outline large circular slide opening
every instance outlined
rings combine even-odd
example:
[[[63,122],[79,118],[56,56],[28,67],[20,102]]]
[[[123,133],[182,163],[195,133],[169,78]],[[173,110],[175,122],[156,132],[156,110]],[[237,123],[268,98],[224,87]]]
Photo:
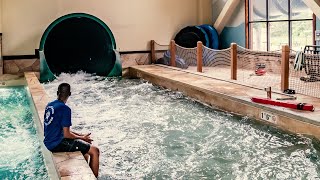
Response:
[[[103,76],[108,76],[114,68],[117,58],[114,50],[116,47],[114,36],[108,26],[99,19],[91,15],[82,13],[75,13],[61,17],[52,23],[46,30],[40,42],[40,51],[43,51],[45,60],[50,70],[55,74],[59,74],[63,72],[71,73],[75,73],[81,70],[90,73],[94,73]]]

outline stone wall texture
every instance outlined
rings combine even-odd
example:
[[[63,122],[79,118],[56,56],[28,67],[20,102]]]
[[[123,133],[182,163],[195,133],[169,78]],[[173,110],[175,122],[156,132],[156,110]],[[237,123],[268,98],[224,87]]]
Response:
[[[22,74],[25,72],[39,72],[40,70],[40,61],[37,59],[22,59],[20,60],[5,60],[4,63],[4,73],[7,74]]]
[[[144,65],[151,64],[151,57],[149,53],[145,53],[141,54],[125,54],[121,55],[122,66],[124,70],[125,69],[131,66],[140,65]]]
[[[17,60],[5,60],[4,62],[3,69],[5,74],[20,74],[26,72],[40,72],[40,63],[39,59],[21,59]],[[127,54],[121,55],[122,66],[124,70],[131,66],[151,64],[151,60],[150,55],[149,53],[145,53],[141,54]]]

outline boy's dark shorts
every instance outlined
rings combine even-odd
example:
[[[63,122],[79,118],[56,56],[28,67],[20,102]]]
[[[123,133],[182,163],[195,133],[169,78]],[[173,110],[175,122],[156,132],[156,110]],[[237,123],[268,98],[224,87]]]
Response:
[[[82,140],[78,139],[68,139],[64,138],[58,146],[52,149],[52,152],[70,152],[81,151],[81,152],[83,155],[87,153],[88,152],[90,148],[90,144]]]

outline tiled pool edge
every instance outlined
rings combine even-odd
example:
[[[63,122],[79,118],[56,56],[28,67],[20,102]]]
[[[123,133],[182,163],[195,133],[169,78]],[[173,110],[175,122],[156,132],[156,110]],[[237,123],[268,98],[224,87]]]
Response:
[[[207,104],[213,105],[213,106],[226,111],[235,113],[251,117],[257,120],[262,122],[271,124],[283,130],[298,134],[304,134],[313,136],[320,140],[320,123],[306,118],[304,119],[295,115],[285,113],[276,109],[250,102],[241,98],[239,98],[220,93],[216,91],[212,90],[205,89],[179,80],[172,78],[176,75],[179,76],[182,72],[177,69],[178,71],[174,72],[175,69],[170,68],[173,73],[170,75],[165,67],[160,67],[152,71],[147,69],[155,65],[150,65],[145,68],[141,66],[130,67],[129,71],[130,75],[129,76],[133,78],[141,78],[146,80],[157,85],[162,86],[169,89],[181,91],[186,95]],[[264,121],[260,119],[260,111],[265,111],[270,112],[276,114],[278,118],[276,122],[272,122]],[[201,79],[199,76],[197,78]]]
[[[53,153],[53,159],[56,165],[56,167],[60,175],[62,180],[71,179],[96,179],[91,170],[89,166],[80,152],[76,152],[72,153]],[[26,81],[36,108],[41,125],[43,128],[43,117],[44,111],[46,106],[49,101],[48,97],[43,87],[36,76],[34,72],[26,72],[25,75]]]
[[[35,105],[33,102],[31,95],[30,89],[28,88],[27,87],[28,93],[27,91],[28,97],[28,99],[30,103],[30,107],[32,111],[33,113],[34,111],[34,123],[36,127],[38,138],[39,138],[40,148],[44,158],[45,165],[47,169],[48,173],[48,177],[51,179],[60,179],[60,176],[56,168],[56,166],[52,156],[52,153],[48,151],[42,142],[43,140],[43,130],[42,125],[40,122],[40,120],[36,113],[37,112],[36,109]],[[26,81],[24,78],[25,82],[25,86],[27,85]]]

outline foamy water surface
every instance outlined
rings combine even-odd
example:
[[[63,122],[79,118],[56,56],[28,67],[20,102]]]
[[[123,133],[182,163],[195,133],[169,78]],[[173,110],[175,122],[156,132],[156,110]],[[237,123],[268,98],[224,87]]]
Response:
[[[51,99],[55,99],[58,85],[63,82],[71,83],[72,95],[66,104],[72,108],[73,130],[83,133],[91,132],[95,143],[101,151],[99,179],[232,179],[315,179],[320,177],[319,158],[318,144],[314,143],[308,138],[284,133],[268,126],[255,124],[249,119],[210,108],[184,96],[178,92],[172,92],[155,86],[142,80],[114,79],[108,79],[83,73],[72,74],[61,74],[58,79],[44,86]]]
[[[48,175],[41,151],[39,138],[37,134],[34,122],[36,119],[30,107],[30,102],[28,99],[27,91],[25,87],[8,87],[4,88],[0,88],[0,180],[18,180],[22,179],[35,180],[39,180],[48,179]]]

